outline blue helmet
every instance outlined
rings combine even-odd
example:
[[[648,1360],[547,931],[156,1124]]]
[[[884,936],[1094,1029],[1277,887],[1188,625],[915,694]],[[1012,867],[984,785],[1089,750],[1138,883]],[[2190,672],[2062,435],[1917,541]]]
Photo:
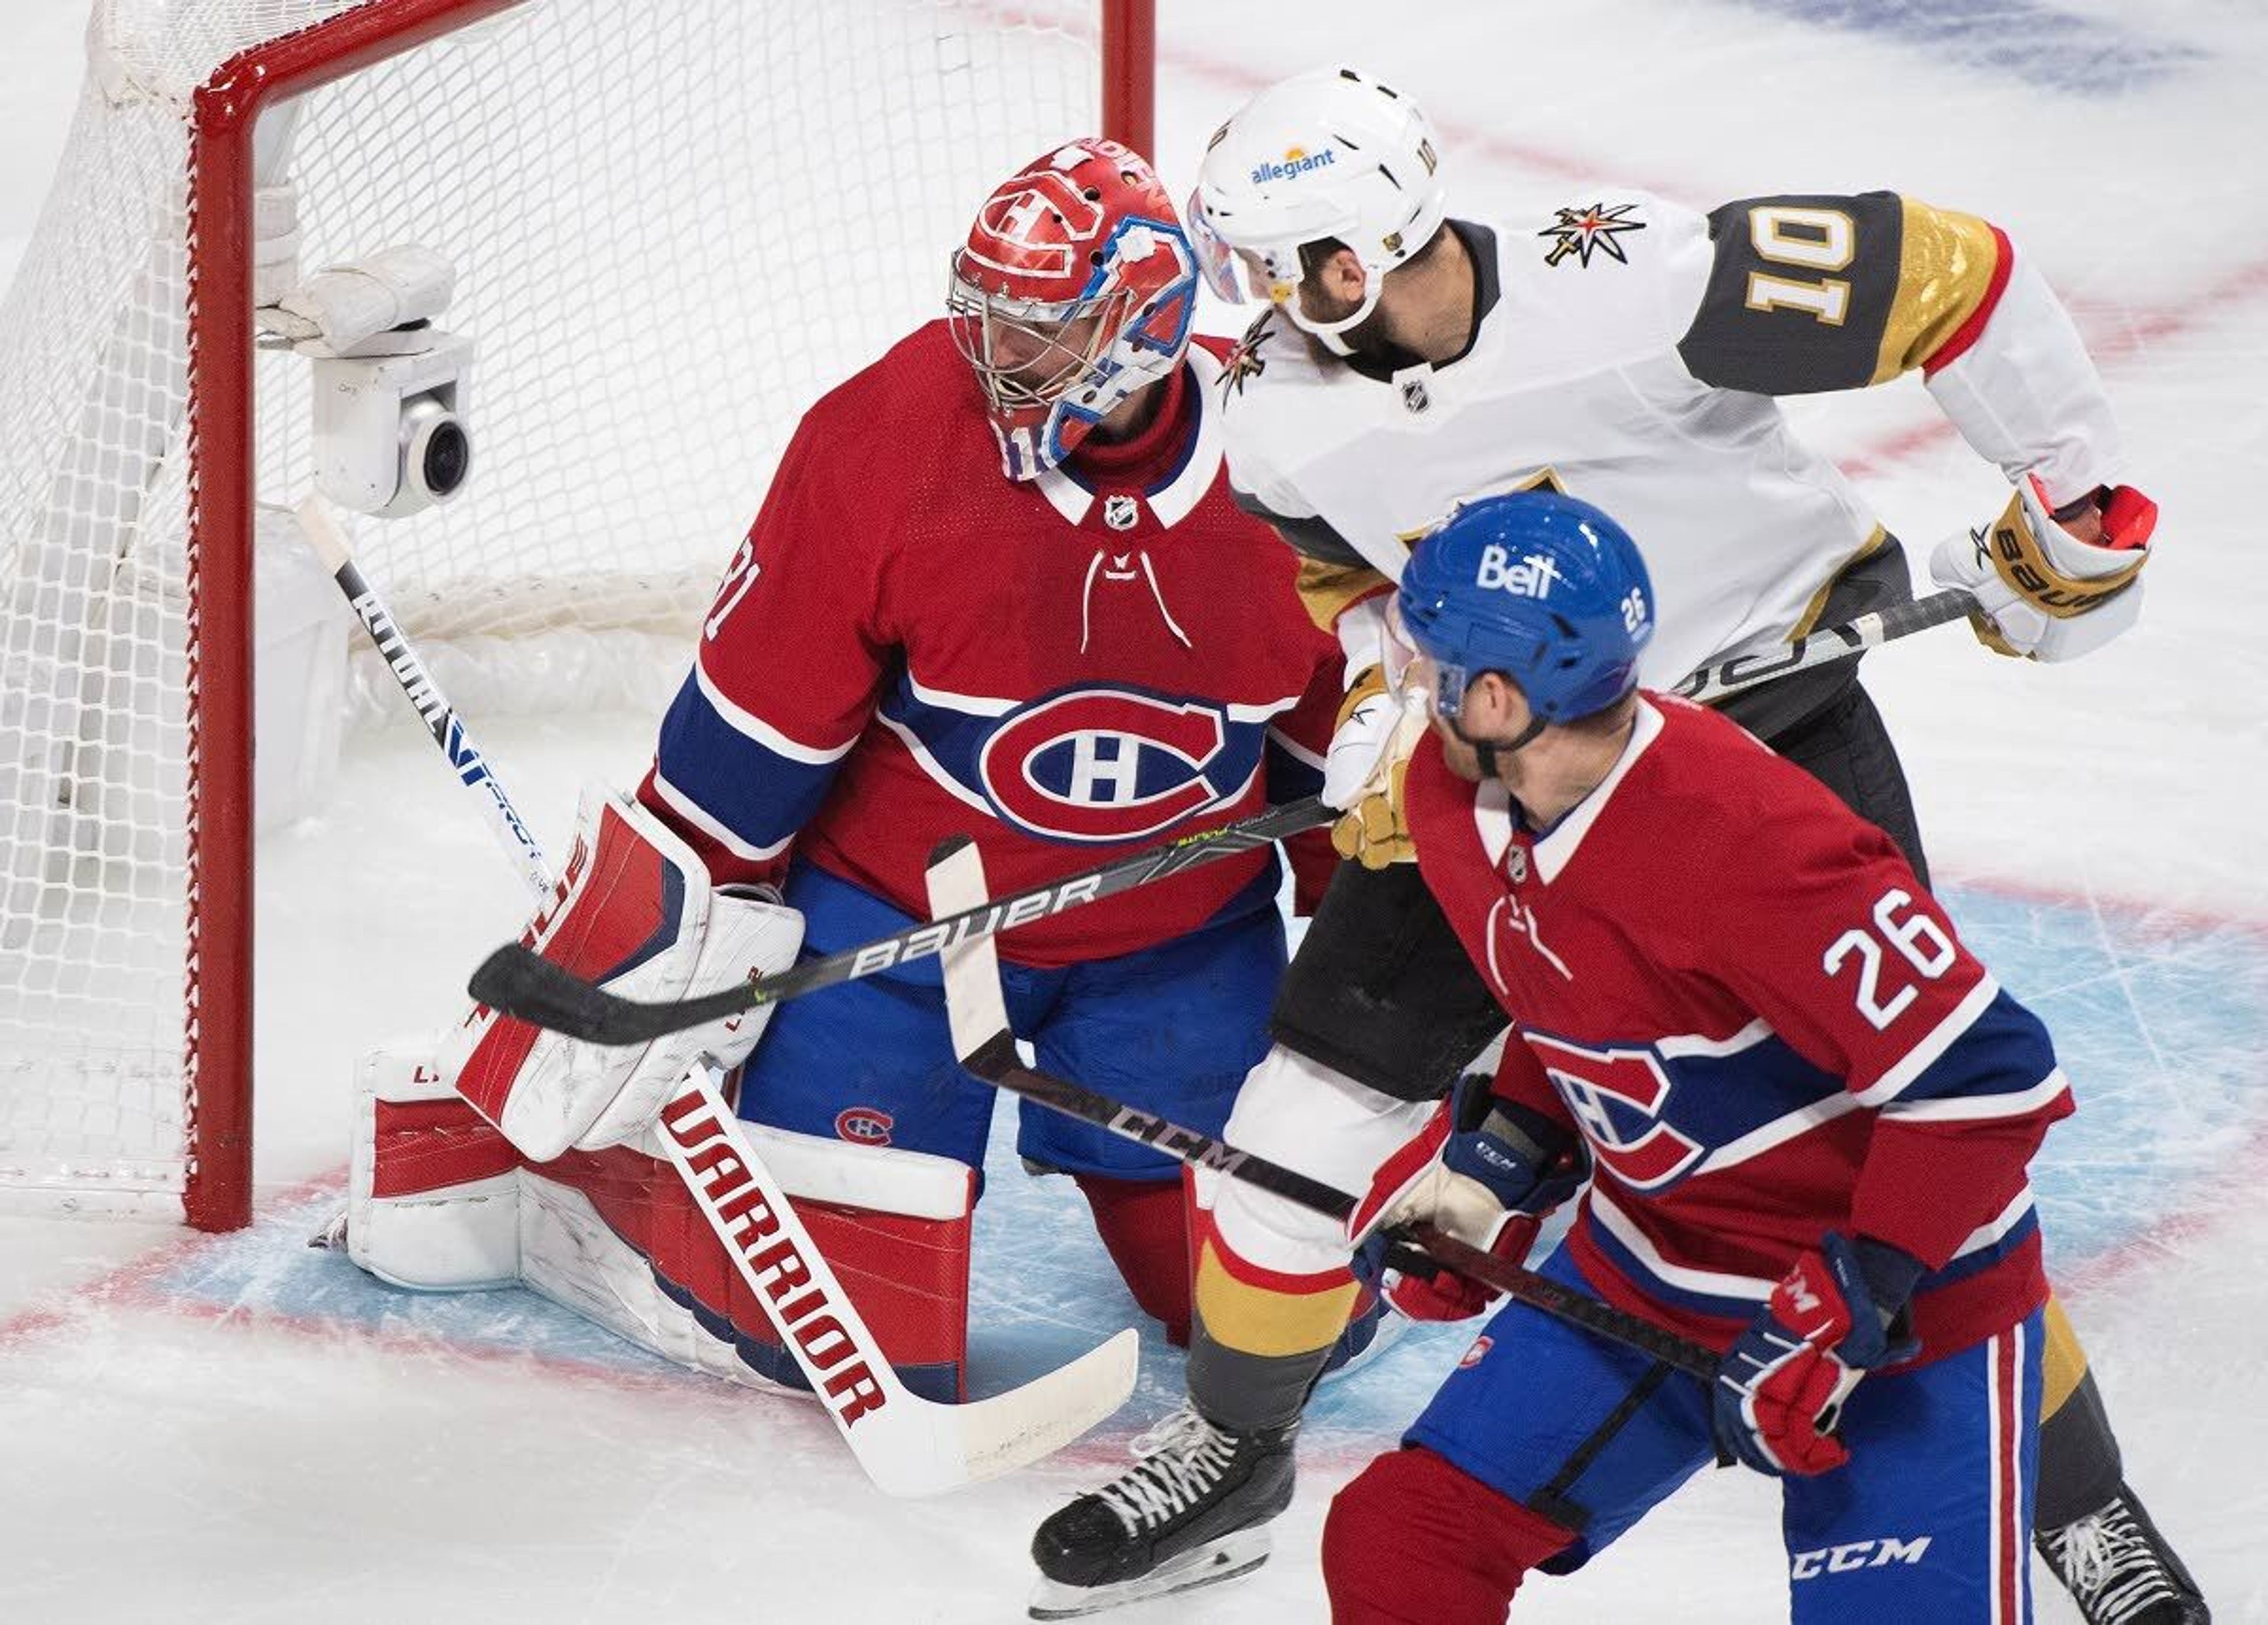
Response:
[[[1634,689],[1637,659],[1654,632],[1652,587],[1643,559],[1629,533],[1598,508],[1547,489],[1488,496],[1466,504],[1418,543],[1400,582],[1397,609],[1409,638],[1441,669],[1436,710],[1454,723],[1469,684],[1484,672],[1501,672],[1520,686],[1538,724],[1558,724],[1605,709]]]

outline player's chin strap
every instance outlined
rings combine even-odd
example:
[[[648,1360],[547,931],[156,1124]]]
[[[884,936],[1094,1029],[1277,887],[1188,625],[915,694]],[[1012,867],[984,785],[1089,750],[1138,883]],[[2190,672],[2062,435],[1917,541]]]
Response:
[[[1548,724],[1542,717],[1531,714],[1529,722],[1509,741],[1493,741],[1476,739],[1467,733],[1459,720],[1447,718],[1448,726],[1458,739],[1474,750],[1483,776],[1491,779],[1501,776],[1500,756],[1518,752],[1535,740]]]
[[[1462,702],[1455,717],[1441,717],[1450,730],[1481,761],[1481,777],[1490,780],[1504,776],[1504,762],[1500,759],[1519,750],[1527,750],[1549,724],[1535,711],[1528,711],[1528,724],[1509,739],[1476,739],[1466,732]],[[1472,692],[1472,684],[1485,677],[1485,671],[1476,671],[1464,690]]]
[[[762,1305],[864,1470],[880,1489],[897,1496],[926,1496],[985,1480],[1052,1454],[1116,1410],[1131,1392],[1137,1371],[1138,1334],[1128,1327],[1071,1363],[1006,1393],[959,1406],[930,1401],[907,1389],[722,1095],[719,1075],[704,1056],[688,1070],[652,1130],[755,1302]],[[320,498],[311,496],[298,510],[305,529],[439,745],[455,763],[478,760],[458,719],[351,559],[346,538]],[[460,776],[539,901],[550,895],[553,879],[541,849],[492,773]]]

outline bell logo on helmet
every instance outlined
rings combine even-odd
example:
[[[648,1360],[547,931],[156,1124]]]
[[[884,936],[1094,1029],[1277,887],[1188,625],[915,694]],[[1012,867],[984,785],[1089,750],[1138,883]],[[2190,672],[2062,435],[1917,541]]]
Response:
[[[1531,553],[1515,562],[1507,548],[1492,543],[1483,548],[1475,582],[1476,588],[1499,589],[1514,595],[1543,599],[1549,597],[1553,584],[1564,579],[1555,561],[1543,553]]]
[[[1336,147],[1326,147],[1319,152],[1310,154],[1302,148],[1296,146],[1287,149],[1281,162],[1265,161],[1253,166],[1250,178],[1253,185],[1263,185],[1271,181],[1292,179],[1336,164],[1337,156]]]

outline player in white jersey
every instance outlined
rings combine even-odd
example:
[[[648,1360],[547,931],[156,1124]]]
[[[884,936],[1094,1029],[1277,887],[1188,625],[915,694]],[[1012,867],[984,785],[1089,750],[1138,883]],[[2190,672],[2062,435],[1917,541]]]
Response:
[[[1543,218],[1451,219],[1431,128],[1409,99],[1352,70],[1326,70],[1265,90],[1213,136],[1188,217],[1219,292],[1267,301],[1223,379],[1231,475],[1241,499],[1292,544],[1311,611],[1340,633],[1351,683],[1328,768],[1343,864],[1278,998],[1270,1055],[1248,1078],[1229,1131],[1238,1143],[1361,1189],[1401,1121],[1437,1098],[1498,1030],[1501,1016],[1416,875],[1387,742],[1398,718],[1381,673],[1382,609],[1415,540],[1474,497],[1546,485],[1609,510],[1648,543],[1658,624],[1639,680],[1665,688],[1708,659],[1781,642],[1911,595],[1904,555],[1837,468],[1794,438],[1772,396],[1863,386],[1918,370],[1954,427],[2016,486],[1999,518],[1936,549],[1933,573],[1977,597],[1979,636],[2001,652],[2059,661],[2095,649],[2135,621],[2154,506],[2127,484],[2109,402],[2072,323],[2036,267],[1992,223],[1889,193],[1745,198],[1705,214],[1624,189],[1598,188]],[[1344,1234],[1231,1183],[1202,1225],[1185,1423],[1103,1496],[1081,1498],[1041,1528],[1034,1553],[1057,1599],[1124,1596],[1162,1570],[1205,1578],[1204,1550],[1267,1519],[1290,1498],[1290,1441],[1312,1373],[1354,1293]],[[2132,1496],[2086,1360],[2052,1303],[2037,1539],[2091,1621],[2174,1625],[2208,1617],[2194,1585]],[[1924,880],[1927,871],[1904,775],[1881,722],[1848,663],[1753,691],[1727,709],[1890,835]],[[1529,561],[1506,558],[1501,586],[1515,595],[1549,592]]]

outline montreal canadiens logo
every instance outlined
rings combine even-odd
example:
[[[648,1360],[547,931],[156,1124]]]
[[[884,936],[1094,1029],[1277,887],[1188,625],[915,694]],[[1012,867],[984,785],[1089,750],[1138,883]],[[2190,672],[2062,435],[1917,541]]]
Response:
[[[838,1137],[851,1143],[873,1146],[890,1145],[895,1120],[890,1114],[872,1107],[854,1107],[841,1112],[834,1121]]]
[[[1231,727],[1224,707],[1208,701],[1168,698],[1116,688],[1081,688],[1049,695],[1009,714],[987,739],[977,761],[983,791],[1004,820],[1035,835],[1063,841],[1116,843],[1155,835],[1233,798],[1242,784],[1217,783]]]

